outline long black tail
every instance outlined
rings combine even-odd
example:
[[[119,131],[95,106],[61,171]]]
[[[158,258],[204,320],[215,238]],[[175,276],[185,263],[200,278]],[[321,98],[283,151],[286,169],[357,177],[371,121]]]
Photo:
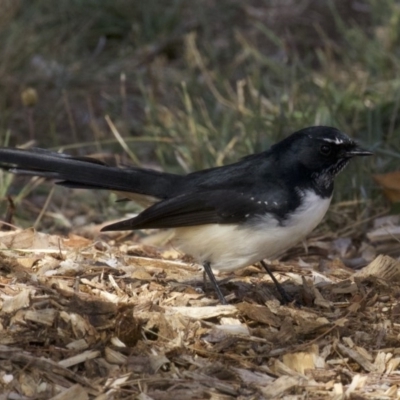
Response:
[[[0,168],[16,174],[35,176],[56,180],[58,184],[74,188],[103,189],[121,192],[142,194],[160,199],[168,198],[170,194],[182,181],[183,176],[135,167],[128,167],[124,168],[112,167],[96,159],[88,157],[74,157],[69,155],[36,148],[28,149],[0,148]]]

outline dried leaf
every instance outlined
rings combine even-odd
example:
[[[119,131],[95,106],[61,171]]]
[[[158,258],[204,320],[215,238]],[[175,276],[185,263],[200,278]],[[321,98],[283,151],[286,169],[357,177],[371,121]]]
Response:
[[[392,202],[400,202],[400,171],[395,171],[390,173],[382,174],[377,174],[373,175],[374,180],[381,186],[384,193],[387,198]]]

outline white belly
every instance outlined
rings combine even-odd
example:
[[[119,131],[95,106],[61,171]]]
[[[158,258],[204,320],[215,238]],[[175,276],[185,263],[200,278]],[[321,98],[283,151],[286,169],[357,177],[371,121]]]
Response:
[[[307,191],[303,199],[304,205],[294,213],[284,222],[284,226],[280,226],[277,220],[270,215],[262,216],[257,220],[240,227],[236,225],[212,224],[191,227],[175,228],[175,236],[172,243],[184,253],[192,255],[201,265],[204,261],[209,261],[213,270],[229,271],[250,265],[265,258],[274,258],[300,241],[317,226],[324,216],[330,204],[331,198],[321,199],[312,191]]]

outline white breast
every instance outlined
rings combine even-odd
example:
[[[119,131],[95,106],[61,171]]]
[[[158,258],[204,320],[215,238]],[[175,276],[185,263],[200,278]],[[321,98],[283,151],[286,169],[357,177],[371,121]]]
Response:
[[[300,241],[317,226],[324,216],[332,198],[322,199],[312,191],[306,191],[303,198],[303,206],[294,213],[285,221],[283,226],[279,225],[278,221],[269,214],[262,216],[257,220],[244,226],[211,224],[192,227],[176,228],[173,244],[184,253],[192,255],[200,263],[207,261],[211,262],[211,267],[216,270],[229,271],[250,265],[265,258],[273,258]]]

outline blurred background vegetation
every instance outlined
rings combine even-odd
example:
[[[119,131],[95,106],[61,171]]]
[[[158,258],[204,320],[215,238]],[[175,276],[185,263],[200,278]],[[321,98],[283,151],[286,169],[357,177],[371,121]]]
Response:
[[[366,219],[384,204],[370,175],[398,169],[400,161],[400,2],[393,0],[135,0],[0,0],[0,134],[2,145],[22,145],[33,140],[36,146],[63,150],[77,154],[108,152],[128,155],[131,163],[162,168],[174,172],[185,172],[231,162],[251,152],[262,150],[294,131],[306,126],[320,124],[336,126],[355,138],[377,154],[373,158],[357,161],[339,178],[335,202],[356,205]],[[63,203],[50,205],[44,220],[60,211],[68,217],[68,205],[75,204],[71,216],[79,210],[101,220],[122,214],[114,211],[113,198],[93,197],[86,207],[61,190]],[[22,214],[29,209],[38,212],[46,200],[38,195],[31,201],[25,197],[36,185],[32,184],[14,199],[16,204],[27,202],[28,207],[18,208]],[[1,195],[18,193],[16,189],[9,188],[12,177],[3,174]],[[64,217],[60,224],[66,228],[71,225]],[[8,202],[3,201],[3,215]],[[343,222],[338,211],[336,220]]]

